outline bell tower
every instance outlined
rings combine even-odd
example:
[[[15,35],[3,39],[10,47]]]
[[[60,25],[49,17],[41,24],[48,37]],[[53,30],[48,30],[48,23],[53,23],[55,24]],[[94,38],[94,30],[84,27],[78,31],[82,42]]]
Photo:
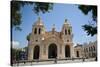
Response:
[[[32,30],[34,35],[41,35],[45,33],[44,26],[42,21],[40,17],[38,17],[38,19],[33,26],[33,29]]]
[[[72,42],[72,28],[67,19],[65,19],[62,29],[61,34],[62,32],[61,36],[62,34],[62,38],[64,42]]]
[[[45,33],[45,28],[43,23],[40,17],[38,17],[38,19],[34,24],[32,30],[32,40],[33,38],[34,42],[39,42],[37,43],[41,42],[42,39]]]
[[[72,27],[67,19],[65,19],[62,29],[61,33],[61,37],[63,41],[64,45],[64,47],[63,45],[64,51],[62,51],[66,53],[62,53],[66,55],[63,57],[68,57],[73,58],[74,56],[74,51],[73,42],[72,38],[73,40]]]

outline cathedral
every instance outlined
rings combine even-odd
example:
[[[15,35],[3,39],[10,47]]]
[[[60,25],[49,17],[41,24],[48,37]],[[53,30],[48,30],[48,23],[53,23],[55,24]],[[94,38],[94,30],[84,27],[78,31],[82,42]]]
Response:
[[[55,25],[53,25],[52,30],[48,32],[49,31],[46,31],[45,27],[43,23],[43,22],[40,17],[39,17],[35,23],[34,23],[32,27],[32,31],[30,36],[30,40],[28,42],[28,60],[43,60],[56,59],[54,58],[60,59],[73,58],[74,56],[74,51],[73,40],[72,27],[67,20],[66,18],[65,21],[64,20],[62,28],[60,32],[57,32],[55,29]]]
[[[55,28],[55,25],[53,25],[52,30],[47,32],[43,23],[43,22],[40,17],[39,17],[35,23],[33,24],[32,29],[32,33],[31,31],[30,37],[28,43],[28,60],[45,60],[56,59],[54,58],[59,59],[65,59],[69,58],[67,59],[78,58],[88,58],[86,57],[90,58],[97,57],[97,41],[96,41],[92,43],[90,43],[86,45],[79,45],[79,44],[75,46],[74,47],[73,40],[72,27],[68,21],[67,20],[66,18],[62,26],[62,28],[60,32],[57,32]],[[91,47],[91,51],[90,49]]]

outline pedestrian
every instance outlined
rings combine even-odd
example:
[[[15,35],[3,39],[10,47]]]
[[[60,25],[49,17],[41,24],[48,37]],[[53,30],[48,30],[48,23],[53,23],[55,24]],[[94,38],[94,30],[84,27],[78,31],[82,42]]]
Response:
[[[55,63],[57,63],[57,56],[55,59]]]
[[[85,58],[83,58],[83,63],[85,60]]]
[[[95,61],[97,61],[97,57],[96,56]]]

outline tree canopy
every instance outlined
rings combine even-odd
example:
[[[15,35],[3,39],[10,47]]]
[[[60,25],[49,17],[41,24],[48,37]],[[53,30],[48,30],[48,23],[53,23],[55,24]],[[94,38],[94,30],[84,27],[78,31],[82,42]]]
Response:
[[[32,8],[33,12],[36,12],[34,13],[38,15],[41,11],[44,15],[44,13],[49,12],[51,12],[49,11],[53,9],[53,3],[50,3],[38,2],[24,1],[18,1],[14,0],[12,1],[11,2],[11,28],[15,28],[14,27],[16,28],[14,29],[21,30],[20,26],[22,23],[22,17],[21,10],[25,5],[29,5],[33,6],[33,10]]]
[[[83,28],[87,33],[89,35],[93,36],[97,34],[97,25],[94,25],[97,24],[97,6],[93,5],[79,5],[78,8],[84,13],[82,14],[88,15],[89,12],[92,11],[92,18],[95,23],[93,25],[92,23],[90,24],[86,24],[82,26]]]
[[[38,2],[24,1],[18,1],[14,0],[12,1],[11,2],[11,28],[15,28],[15,30],[21,30],[20,26],[22,23],[22,17],[21,10],[25,5],[29,5],[33,6],[33,9],[32,9],[35,14],[39,15],[40,12],[44,14],[44,13],[49,12],[52,10],[53,10],[53,3]],[[92,12],[92,18],[94,22],[95,20],[96,24],[97,24],[97,10],[97,6],[93,5],[79,5],[78,7],[82,12],[84,15],[88,15],[89,12]],[[97,34],[97,25],[95,25],[87,24],[86,24],[82,26],[83,28],[87,33],[89,35],[93,36]]]
[[[30,39],[31,33],[29,33],[26,38],[28,42]]]

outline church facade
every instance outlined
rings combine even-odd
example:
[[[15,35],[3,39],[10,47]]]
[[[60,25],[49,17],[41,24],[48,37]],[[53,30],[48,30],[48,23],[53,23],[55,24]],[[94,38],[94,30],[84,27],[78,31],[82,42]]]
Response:
[[[42,18],[38,18],[38,20],[34,23],[32,27],[32,31],[30,35],[30,40],[28,42],[28,60],[38,60],[36,59],[41,60],[55,59],[54,58],[60,59],[73,58],[74,56],[74,51],[73,40],[72,27],[67,20],[65,20],[61,30],[61,32],[57,32],[54,25],[53,26],[52,30],[48,32],[49,31],[46,31],[45,27],[42,20],[40,19]]]

